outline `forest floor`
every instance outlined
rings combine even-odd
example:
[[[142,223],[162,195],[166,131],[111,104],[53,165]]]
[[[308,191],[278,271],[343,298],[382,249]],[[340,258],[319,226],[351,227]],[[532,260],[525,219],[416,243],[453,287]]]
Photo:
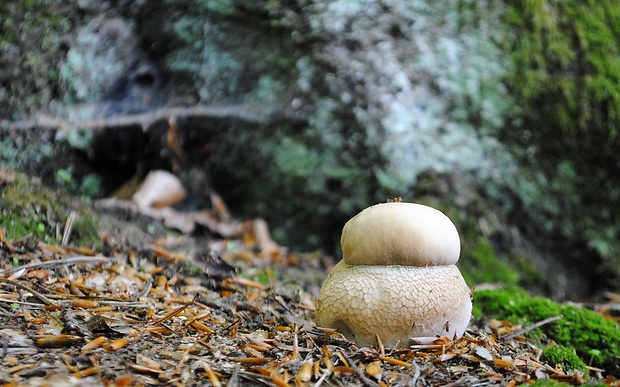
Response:
[[[177,385],[360,386],[482,386],[491,385],[514,386],[547,379],[578,385],[593,379],[605,385],[620,385],[617,380],[590,366],[588,378],[579,372],[563,370],[540,361],[541,350],[524,335],[528,328],[492,319],[473,320],[464,337],[454,341],[439,337],[434,343],[421,345],[406,343],[397,348],[384,348],[379,341],[376,346],[360,348],[336,332],[314,326],[314,303],[324,279],[335,261],[324,253],[296,253],[294,246],[283,248],[270,239],[263,220],[234,220],[215,196],[213,211],[201,214],[209,217],[190,234],[176,233],[138,209],[135,203],[115,200],[89,201],[48,192],[45,200],[65,203],[70,215],[66,218],[46,212],[46,223],[57,231],[58,239],[41,238],[31,234],[12,239],[6,223],[0,229],[0,382],[8,386],[138,386]],[[88,224],[75,221],[75,215],[93,217],[99,241],[89,246],[73,242]],[[0,191],[4,195],[22,176],[5,170],[0,173]],[[20,210],[3,208],[3,219],[25,217],[30,204]]]

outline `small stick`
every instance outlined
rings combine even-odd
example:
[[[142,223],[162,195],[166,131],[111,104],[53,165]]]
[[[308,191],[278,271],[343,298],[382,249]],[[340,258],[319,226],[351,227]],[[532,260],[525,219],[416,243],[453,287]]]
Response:
[[[139,299],[141,297],[148,295],[151,289],[153,284],[153,280],[152,278],[148,278],[147,282],[144,286],[143,290],[130,298],[130,301],[135,301]]]
[[[520,330],[516,331],[504,336],[499,337],[503,339],[508,339],[512,338],[516,336],[525,334],[535,329],[544,325],[558,320],[564,317],[560,315],[561,316],[556,316],[545,319],[531,325]]]
[[[314,385],[314,387],[320,387],[328,376],[330,375],[330,371],[329,373],[328,371],[324,373]]]
[[[145,130],[155,122],[166,119],[172,116],[178,117],[211,118],[219,119],[238,118],[250,122],[263,123],[268,121],[277,111],[277,106],[252,105],[215,106],[200,105],[192,107],[170,107],[158,109],[151,112],[100,119],[92,119],[84,121],[74,121],[38,114],[36,119],[12,122],[8,120],[0,120],[0,126],[16,130],[27,130],[35,128],[48,128],[66,131],[79,129],[84,130],[102,129],[108,127],[123,127],[139,125]]]
[[[61,243],[62,246],[67,246],[69,242],[69,240],[71,236],[73,225],[75,221],[77,214],[75,210],[72,210],[69,215],[65,223]]]
[[[4,282],[23,289],[31,293],[36,297],[40,299],[41,301],[47,305],[55,305],[53,301],[31,288],[27,286],[16,281],[4,278],[0,278],[0,282]]]
[[[347,360],[347,362],[349,365],[355,372],[358,376],[362,382],[364,384],[368,386],[374,387],[378,387],[380,385],[379,384],[366,377],[361,369],[352,361],[350,359],[346,354],[342,353],[343,357]]]
[[[381,340],[379,335],[377,334],[375,334],[375,338],[380,351],[381,356],[385,356],[385,349],[383,344]]]
[[[169,312],[165,315],[156,321],[153,321],[157,324],[162,324],[166,321],[176,316],[185,310],[189,305],[186,304],[179,307]]]
[[[147,308],[152,305],[150,303],[146,302],[131,302],[121,301],[105,300],[101,300],[103,301],[98,301],[100,305],[107,305],[119,307],[136,308]]]
[[[23,269],[42,268],[46,267],[63,266],[67,266],[72,264],[85,262],[90,263],[106,262],[114,260],[108,257],[98,256],[94,257],[90,256],[76,256],[63,259],[38,262],[31,263],[19,266],[4,270],[0,270],[0,274],[7,274],[16,272]]]

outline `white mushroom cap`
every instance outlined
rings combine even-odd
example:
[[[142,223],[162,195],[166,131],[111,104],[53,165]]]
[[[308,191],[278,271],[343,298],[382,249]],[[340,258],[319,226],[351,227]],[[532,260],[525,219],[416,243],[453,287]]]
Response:
[[[346,223],[342,231],[341,242],[344,262],[351,265],[388,265],[392,264],[418,266],[455,264],[460,256],[460,240],[456,228],[450,219],[440,211],[428,206],[418,204],[401,202],[393,202],[374,205],[362,211]]]
[[[341,261],[328,276],[322,288],[316,307],[316,322],[317,326],[334,328],[351,340],[361,346],[376,345],[375,333],[379,336],[384,345],[390,347],[399,346],[407,346],[411,337],[445,336],[451,338],[462,336],[469,322],[472,308],[469,289],[456,265],[448,265],[422,267],[391,265],[381,266],[351,265]]]

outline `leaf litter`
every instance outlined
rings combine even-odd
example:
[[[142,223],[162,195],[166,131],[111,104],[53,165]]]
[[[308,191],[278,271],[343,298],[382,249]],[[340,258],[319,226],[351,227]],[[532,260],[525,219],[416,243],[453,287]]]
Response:
[[[278,245],[270,238],[265,220],[239,221],[232,218],[220,197],[214,195],[214,210],[180,214],[193,220],[211,233],[206,252],[184,252],[185,235],[156,238],[146,247],[112,241],[103,235],[104,246],[99,252],[89,248],[49,244],[27,238],[7,240],[0,229],[0,373],[0,382],[8,386],[30,385],[37,386],[184,386],[188,385],[273,386],[482,386],[493,385],[512,386],[531,383],[538,379],[550,379],[576,385],[587,382],[583,373],[551,366],[539,360],[543,350],[523,336],[530,328],[492,319],[480,326],[472,325],[461,339],[438,338],[428,343],[402,343],[398,348],[384,348],[378,336],[376,346],[360,348],[335,331],[314,326],[314,301],[332,259],[320,253],[295,254]],[[610,386],[620,386],[620,381],[590,366],[590,376]],[[155,208],[147,204],[138,206],[150,213]],[[10,265],[16,255],[24,265]],[[541,326],[554,320],[549,319],[533,325]]]

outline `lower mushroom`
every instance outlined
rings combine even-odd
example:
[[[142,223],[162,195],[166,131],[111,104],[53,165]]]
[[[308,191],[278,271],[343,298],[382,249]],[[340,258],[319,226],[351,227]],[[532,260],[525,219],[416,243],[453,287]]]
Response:
[[[462,336],[470,320],[471,310],[470,291],[457,267],[453,265],[419,267],[392,265],[381,266],[359,265],[349,265],[341,261],[328,276],[322,288],[316,311],[316,322],[318,326],[335,328],[351,341],[363,346],[376,344],[375,333],[379,336],[385,346],[392,347],[397,345],[406,346],[412,337],[445,336],[452,338]]]

